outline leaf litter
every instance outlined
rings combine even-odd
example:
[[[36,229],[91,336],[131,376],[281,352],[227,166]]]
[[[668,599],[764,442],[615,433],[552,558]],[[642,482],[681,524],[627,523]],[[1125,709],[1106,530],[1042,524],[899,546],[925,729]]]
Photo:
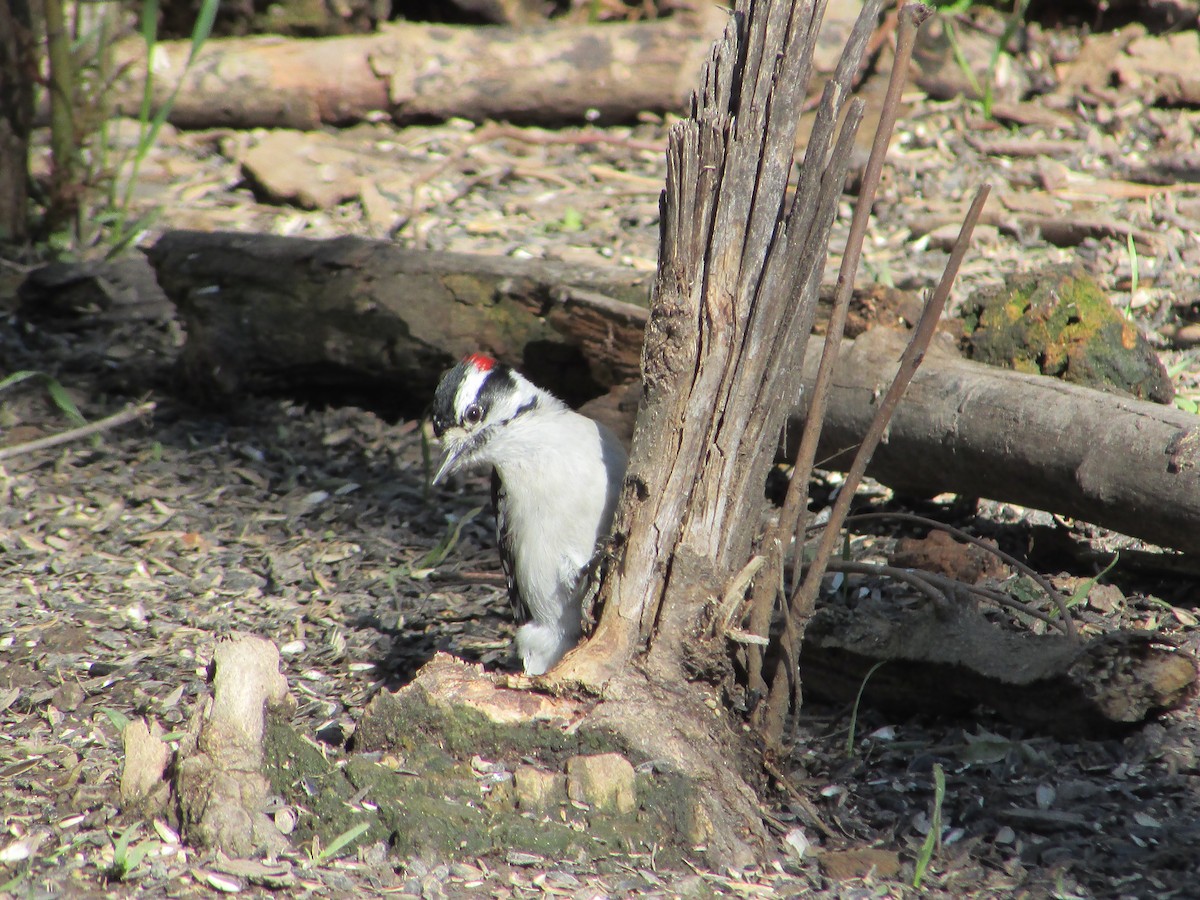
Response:
[[[200,699],[216,638],[240,630],[269,637],[283,649],[283,669],[298,700],[293,723],[334,759],[344,758],[359,713],[375,691],[397,687],[439,649],[489,664],[504,664],[512,631],[481,480],[426,496],[419,428],[360,409],[252,396],[223,414],[191,406],[175,384],[171,365],[183,336],[162,312],[136,321],[102,315],[64,327],[6,321],[0,328],[4,370],[48,372],[90,421],[154,392],[155,418],[86,442],[6,461],[0,474],[0,864],[0,891],[40,897],[74,892],[188,896],[280,890],[318,896],[530,897],[535,896],[903,896],[932,825],[937,771],[944,774],[940,842],[921,883],[927,896],[1190,897],[1200,868],[1200,739],[1194,703],[1132,733],[1066,744],[1019,730],[982,711],[970,720],[909,720],[877,709],[806,708],[798,748],[782,768],[846,842],[826,847],[783,792],[769,810],[789,851],[772,864],[743,872],[661,871],[650,854],[596,861],[548,860],[517,847],[506,857],[455,861],[389,858],[385,846],[366,846],[316,865],[304,848],[265,862],[227,859],[186,848],[166,821],[142,825],[118,804],[124,722],[146,716],[170,736],[184,727]],[[986,179],[1000,186],[991,232],[984,232],[962,276],[963,294],[1025,266],[1081,261],[1129,311],[1162,354],[1184,396],[1200,394],[1200,367],[1190,362],[1200,224],[1194,174],[1180,165],[1200,128],[1200,111],[1186,106],[1148,106],[1123,87],[1158,77],[1152,63],[1167,58],[1141,42],[1132,56],[1091,51],[1107,36],[1038,27],[1017,61],[1044,79],[1036,58],[1059,64],[1065,103],[999,98],[990,121],[969,100],[916,98],[898,137],[866,253],[870,278],[920,289],[940,267],[938,228],[958,221],[963,198]],[[265,201],[241,182],[242,137],[196,134],[164,145],[173,176],[147,188],[169,207],[158,227],[240,228],[310,236],[389,235],[411,246],[653,268],[662,158],[642,145],[663,140],[669,121],[649,117],[599,143],[555,143],[505,127],[481,133],[467,122],[398,130],[377,122],[353,139],[358,155],[400,146],[413,164],[398,184],[357,181],[361,195],[316,210]],[[1074,610],[1085,630],[1120,624],[1151,629],[1198,649],[1193,589],[1178,580],[1155,576],[1091,586]],[[62,427],[54,405],[26,390],[3,398],[5,438]],[[1011,542],[1046,523],[1029,511],[987,502],[977,508]],[[1061,559],[1041,569],[1070,595],[1104,567],[1080,572]],[[1087,534],[1108,561],[1120,539],[1093,530]],[[895,858],[900,875],[880,875]]]

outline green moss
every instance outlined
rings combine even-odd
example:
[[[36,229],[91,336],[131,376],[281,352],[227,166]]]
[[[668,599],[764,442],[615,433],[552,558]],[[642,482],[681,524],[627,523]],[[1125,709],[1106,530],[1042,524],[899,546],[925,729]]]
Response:
[[[516,758],[527,755],[562,763],[567,757],[582,753],[621,752],[612,737],[592,730],[567,734],[552,723],[534,721],[501,725],[479,711],[463,705],[451,706],[434,705],[412,692],[401,694],[380,694],[375,699],[357,734],[357,746],[362,749],[385,749],[406,754],[434,744],[455,758],[468,758],[474,753],[489,759]]]
[[[357,752],[340,763],[331,762],[316,746],[297,735],[286,720],[269,722],[265,759],[272,788],[301,813],[292,840],[303,847],[317,834],[322,846],[365,820],[372,828],[345,852],[384,839],[398,856],[422,855],[442,860],[518,850],[552,859],[605,858],[612,854],[655,851],[663,862],[677,862],[692,852],[687,836],[697,788],[683,777],[672,773],[642,773],[637,776],[638,809],[624,815],[566,801],[536,813],[518,808],[510,772],[531,759],[547,771],[564,772],[566,759],[578,753],[622,752],[610,735],[585,729],[567,735],[556,726],[526,722],[502,726],[467,706],[434,706],[413,693],[377,696],[363,724],[375,752]],[[501,765],[494,779],[472,769],[473,756]]]
[[[964,304],[960,314],[964,321],[968,354],[977,361],[1029,373],[1040,373],[1100,389],[1115,390],[1163,403],[1171,401],[1173,390],[1164,366],[1134,324],[1123,318],[1094,280],[1080,272],[1052,271],[1011,277],[1003,288],[978,293]]]
[[[309,846],[314,836],[319,836],[321,846],[327,846],[338,836],[364,821],[370,821],[372,826],[347,852],[353,853],[354,848],[390,838],[386,826],[371,811],[349,804],[356,788],[346,778],[342,770],[328,760],[318,748],[298,735],[288,722],[277,717],[269,717],[264,743],[264,773],[270,782],[273,790],[298,812],[296,827],[290,838],[299,846]]]

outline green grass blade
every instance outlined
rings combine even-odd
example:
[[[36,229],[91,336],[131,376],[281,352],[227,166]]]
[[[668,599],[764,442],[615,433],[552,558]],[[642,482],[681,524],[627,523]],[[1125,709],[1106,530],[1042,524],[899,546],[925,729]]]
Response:
[[[1100,578],[1108,574],[1115,566],[1119,559],[1119,552],[1117,552],[1105,568],[1094,576],[1079,584],[1066,602],[1067,608],[1073,608],[1085,601],[1088,595]],[[1056,614],[1057,610],[1052,609],[1051,614]]]
[[[119,734],[123,734],[124,730],[130,723],[131,719],[120,711],[110,707],[105,707],[101,709],[114,727],[115,727]]]
[[[189,68],[210,36],[220,4],[218,0],[204,0],[199,11],[197,19],[192,31],[190,52],[187,67]]]
[[[76,426],[86,425],[87,421],[60,382],[53,378],[46,376],[46,389],[51,399],[59,410]]]
[[[11,387],[33,378],[44,378],[43,373],[31,370],[21,370],[6,377],[0,381],[0,392]]]
[[[415,563],[414,569],[433,569],[442,563],[451,553],[459,541],[463,527],[470,522],[482,512],[482,507],[475,507],[459,518],[447,531],[439,543]]]
[[[143,127],[149,121],[152,104],[153,80],[153,54],[157,43],[158,13],[159,7],[158,0],[143,0],[140,16],[140,33],[146,48],[146,77],[144,82],[141,103],[139,110],[139,121]]]
[[[64,414],[73,425],[78,426],[86,425],[87,421],[80,411],[63,386],[58,380],[42,372],[31,370],[22,370],[11,374],[0,381],[0,393],[4,390],[30,380],[35,380],[42,383],[55,406]]]
[[[219,7],[219,0],[206,0],[202,3],[192,30],[189,54],[179,79],[162,105],[151,115],[154,91],[153,56],[158,42],[157,21],[159,4],[158,0],[143,0],[141,26],[141,35],[146,45],[146,68],[141,108],[139,112],[139,137],[132,159],[130,173],[120,204],[120,214],[114,232],[116,243],[123,246],[134,239],[137,229],[126,228],[126,220],[134,188],[137,183],[141,164],[156,141],[174,106],[180,90],[197,56],[210,36]]]
[[[848,758],[853,756],[858,714],[860,703],[868,681],[877,670],[888,661],[882,660],[872,666],[865,675],[858,690],[852,709],[849,729],[846,746],[846,754]]]
[[[159,109],[152,120],[145,149],[139,148],[144,154],[153,146],[162,127],[166,122],[174,106],[187,75],[211,33],[220,0],[205,0],[201,7],[191,35],[189,54],[179,80],[174,87],[165,103]]]
[[[945,793],[945,773],[940,763],[934,763],[933,768],[935,791],[929,831],[916,861],[913,883],[914,889],[919,889],[935,850],[940,844],[942,825],[942,809]]]
[[[316,863],[323,863],[334,857],[343,849],[356,840],[369,830],[370,822],[363,822],[339,835],[326,847],[321,850],[315,859]]]

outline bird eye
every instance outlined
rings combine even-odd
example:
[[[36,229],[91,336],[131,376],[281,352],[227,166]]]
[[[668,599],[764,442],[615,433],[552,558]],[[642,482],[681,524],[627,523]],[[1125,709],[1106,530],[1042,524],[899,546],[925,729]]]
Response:
[[[467,424],[476,424],[482,419],[483,413],[481,407],[477,404],[471,404],[466,409],[464,413],[464,419]]]

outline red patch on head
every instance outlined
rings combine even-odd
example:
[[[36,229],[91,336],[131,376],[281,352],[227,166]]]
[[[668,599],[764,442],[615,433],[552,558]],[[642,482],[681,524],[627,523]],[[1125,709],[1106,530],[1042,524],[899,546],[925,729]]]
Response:
[[[467,356],[464,361],[470,363],[477,370],[483,372],[491,371],[496,364],[496,360],[482,353],[474,353]]]

